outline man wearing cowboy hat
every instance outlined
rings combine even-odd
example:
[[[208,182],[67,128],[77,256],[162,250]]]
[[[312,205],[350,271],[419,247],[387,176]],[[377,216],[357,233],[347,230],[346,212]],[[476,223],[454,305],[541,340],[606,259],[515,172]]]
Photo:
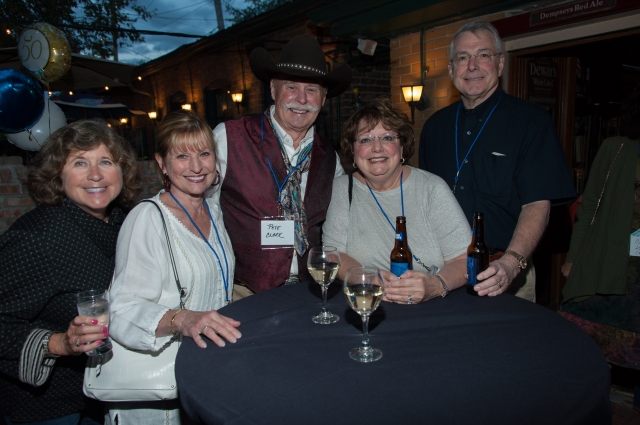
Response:
[[[296,36],[286,44],[275,63],[264,48],[255,48],[250,55],[250,65],[253,72],[263,83],[269,84],[275,104],[259,115],[245,117],[219,124],[215,129],[222,182],[221,189],[213,195],[219,196],[225,222],[236,256],[234,300],[284,284],[294,283],[311,279],[307,269],[308,248],[321,244],[321,228],[331,196],[333,178],[344,173],[334,148],[314,131],[314,123],[326,99],[339,95],[351,84],[352,70],[345,64],[327,73],[325,55],[316,40],[303,36]]]

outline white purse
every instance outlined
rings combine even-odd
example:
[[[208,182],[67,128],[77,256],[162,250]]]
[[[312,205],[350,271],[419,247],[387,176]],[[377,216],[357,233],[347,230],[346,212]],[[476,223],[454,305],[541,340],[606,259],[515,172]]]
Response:
[[[112,351],[102,356],[89,357],[84,375],[83,391],[88,397],[104,401],[149,401],[174,399],[178,397],[178,391],[175,376],[175,360],[182,340],[181,336],[177,336],[159,352],[131,350],[112,339],[113,347]],[[183,301],[185,290],[180,283],[165,220],[160,207],[154,202],[150,200],[144,200],[155,205],[160,212],[167,241],[169,253],[177,286],[180,293],[180,309],[186,308]]]
[[[83,391],[88,397],[104,401],[146,401],[174,399],[178,397],[178,393],[175,375],[175,361],[180,344],[179,340],[173,341],[160,352],[138,351],[127,349],[112,339],[113,350],[105,355],[90,357],[85,370]]]

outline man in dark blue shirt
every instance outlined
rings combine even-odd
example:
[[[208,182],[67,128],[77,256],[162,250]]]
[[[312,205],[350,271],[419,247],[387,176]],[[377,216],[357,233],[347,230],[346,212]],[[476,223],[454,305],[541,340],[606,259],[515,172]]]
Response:
[[[495,296],[507,291],[529,300],[535,300],[535,275],[529,260],[547,225],[551,202],[568,201],[576,196],[554,125],[549,114],[540,106],[506,94],[498,87],[504,64],[501,41],[495,28],[487,22],[477,21],[463,26],[454,36],[450,49],[449,75],[461,96],[461,100],[435,113],[426,123],[421,134],[419,157],[420,167],[441,177],[448,183],[471,224],[474,212],[484,212],[487,244],[495,258],[487,269],[478,275],[478,283],[475,288],[479,295]]]

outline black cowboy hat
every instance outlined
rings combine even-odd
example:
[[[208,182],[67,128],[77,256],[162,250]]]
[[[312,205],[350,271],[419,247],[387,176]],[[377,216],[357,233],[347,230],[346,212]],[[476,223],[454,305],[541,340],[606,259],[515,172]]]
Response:
[[[317,80],[328,88],[326,97],[330,98],[338,95],[345,91],[351,83],[352,77],[352,69],[344,63],[330,72],[326,72],[326,61],[324,53],[317,41],[309,37],[299,35],[292,38],[284,47],[280,53],[277,64],[273,60],[265,48],[259,47],[252,50],[249,58],[251,70],[264,84],[269,84],[272,78],[282,77],[295,79],[300,78]]]

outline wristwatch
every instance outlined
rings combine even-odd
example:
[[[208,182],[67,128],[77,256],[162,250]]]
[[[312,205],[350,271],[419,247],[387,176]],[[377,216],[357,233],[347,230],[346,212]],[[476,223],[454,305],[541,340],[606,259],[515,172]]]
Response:
[[[436,274],[435,277],[439,279],[442,285],[444,290],[442,294],[441,295],[442,298],[446,297],[450,292],[450,291],[446,284],[444,280],[440,275]]]
[[[516,252],[511,250],[508,250],[504,253],[510,255],[516,258],[518,262],[518,267],[522,270],[524,270],[527,266],[527,262],[525,257],[520,254]]]
[[[61,356],[53,354],[49,351],[49,345],[50,337],[55,333],[52,331],[48,331],[45,335],[42,341],[42,344],[45,358],[57,358]]]

